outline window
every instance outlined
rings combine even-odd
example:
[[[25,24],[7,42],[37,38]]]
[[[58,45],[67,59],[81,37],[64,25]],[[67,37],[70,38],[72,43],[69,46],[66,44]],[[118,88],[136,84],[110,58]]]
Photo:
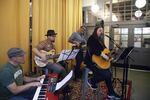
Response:
[[[140,10],[135,6],[135,1],[137,0],[112,0],[112,4],[111,6],[110,1],[111,0],[105,0],[104,11],[104,17],[106,21],[111,21],[109,20],[110,18],[110,7],[112,6],[112,17],[112,21],[129,21],[133,20],[131,21],[140,20],[149,20],[150,18],[150,12],[149,14],[150,8],[150,0],[147,0],[146,6],[144,6],[144,7],[140,9],[142,12],[143,13],[141,17],[137,18],[134,13],[138,10]]]
[[[115,28],[114,31],[114,39],[116,42],[117,43],[121,45],[123,47],[127,47],[128,45],[128,28]]]
[[[146,48],[150,48],[150,27],[145,27],[143,28],[134,28],[134,46],[137,47],[141,48],[142,47]]]

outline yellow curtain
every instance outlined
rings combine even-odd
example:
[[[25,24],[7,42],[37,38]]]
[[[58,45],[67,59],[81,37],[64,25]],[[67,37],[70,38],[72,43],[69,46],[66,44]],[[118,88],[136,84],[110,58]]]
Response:
[[[43,40],[47,37],[44,36],[46,33],[48,29],[53,29],[58,33],[56,39],[56,47],[57,53],[60,53],[61,50],[70,48],[68,41],[67,43],[68,38],[72,33],[72,32],[77,30],[82,24],[82,0],[33,0],[33,14],[32,18],[33,22],[32,27],[32,43],[33,47],[39,43],[39,41]]]
[[[73,32],[77,30],[82,24],[82,0],[66,0],[66,6],[64,7],[65,9],[64,8],[65,12],[65,16],[64,14],[65,18],[64,16],[65,22],[64,21],[65,28],[64,26],[65,30],[65,34],[66,33],[64,38],[66,39],[63,41],[63,45],[67,48],[70,48],[70,44],[69,46],[67,40],[68,38],[72,33]]]
[[[25,50],[26,54],[26,62],[23,66],[24,71],[27,72],[29,71],[29,52],[29,0],[0,0],[0,37],[1,35],[0,44],[0,65],[2,65],[7,62],[7,56],[6,54],[8,49],[12,47],[19,47]],[[0,66],[1,67],[3,66]]]
[[[33,0],[33,18],[32,16],[33,22],[32,20],[33,24],[32,29],[33,29],[32,34],[33,46],[37,45],[39,41],[40,41],[46,38],[44,35],[45,35],[48,29],[54,29],[58,34],[56,40],[56,46],[57,52],[59,52],[63,49],[69,48],[67,40],[70,35],[72,32],[77,30],[82,24],[82,0]]]

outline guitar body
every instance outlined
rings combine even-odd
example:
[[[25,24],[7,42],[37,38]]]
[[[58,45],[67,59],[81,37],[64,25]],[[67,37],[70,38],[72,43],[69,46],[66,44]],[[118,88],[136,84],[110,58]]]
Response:
[[[53,62],[53,59],[48,60],[44,61],[40,58],[41,57],[36,56],[35,55],[34,60],[37,66],[41,67],[45,67],[48,63],[49,62]],[[49,52],[47,52],[43,50],[39,51],[42,53],[46,55],[54,55],[55,54],[55,50],[54,49],[50,50]]]
[[[48,63],[48,61],[42,61],[40,57],[36,56],[35,55],[34,60],[35,62],[38,67],[45,67]]]
[[[113,59],[111,57],[109,60],[105,60],[103,57],[95,55],[92,55],[92,61],[96,63],[98,67],[98,68],[103,69],[108,69],[110,67],[111,63],[109,62]],[[104,54],[109,55],[110,54],[110,50],[108,49],[104,49],[103,52]]]

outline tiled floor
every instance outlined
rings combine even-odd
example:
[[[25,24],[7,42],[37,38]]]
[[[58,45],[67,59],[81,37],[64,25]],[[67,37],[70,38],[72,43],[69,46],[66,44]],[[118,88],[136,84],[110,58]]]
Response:
[[[150,71],[146,71],[136,70],[129,69],[128,74],[128,80],[132,80],[132,90],[131,94],[132,92],[131,100],[150,100]],[[122,78],[123,73],[123,69],[119,68],[118,67],[116,71],[117,71],[116,75],[117,73],[116,77],[118,78]]]

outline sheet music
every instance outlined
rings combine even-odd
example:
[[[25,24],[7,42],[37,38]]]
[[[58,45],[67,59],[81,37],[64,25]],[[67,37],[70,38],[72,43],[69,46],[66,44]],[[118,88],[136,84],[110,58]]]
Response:
[[[62,86],[63,86],[72,78],[73,74],[73,70],[71,70],[69,74],[61,81],[56,84],[55,91],[59,90]]]
[[[65,60],[75,59],[76,56],[79,51],[79,49],[75,49],[73,50],[62,50],[62,51],[58,59],[57,58],[57,62]]]

